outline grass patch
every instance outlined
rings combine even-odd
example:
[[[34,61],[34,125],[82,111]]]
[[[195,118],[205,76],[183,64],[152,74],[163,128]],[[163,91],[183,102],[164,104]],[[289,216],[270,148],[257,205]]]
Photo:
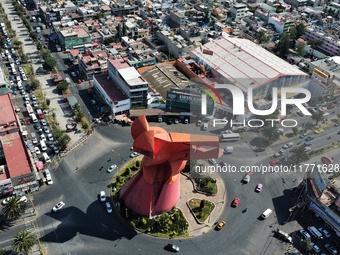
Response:
[[[137,159],[133,159],[120,169],[118,173],[113,179],[111,185],[111,194],[114,200],[114,205],[116,206],[117,212],[119,212],[121,216],[130,220],[132,226],[142,232],[158,237],[188,237],[188,224],[181,210],[174,208],[170,211],[154,217],[150,219],[150,218],[137,215],[134,214],[125,206],[124,201],[118,199],[118,193],[121,188],[137,173],[140,168],[141,161]]]
[[[51,131],[52,130],[59,128],[59,123],[57,123],[54,117],[52,116],[54,115],[45,115],[45,118],[50,127]]]
[[[216,180],[217,179],[206,176],[205,177],[196,179],[195,180],[197,190],[210,194],[215,195],[213,194],[217,194],[218,189],[217,188]]]
[[[215,205],[211,202],[207,200],[193,199],[192,198],[189,202],[189,205],[196,217],[200,222],[204,222],[209,216],[214,209],[215,207]]]
[[[122,168],[120,170],[117,175],[113,178],[111,185],[112,189],[112,196],[115,196],[118,191],[123,187],[125,183],[129,181],[138,171],[140,169],[140,165],[141,161],[137,159],[133,159]]]
[[[178,208],[174,208],[170,211],[162,214],[152,218],[144,217],[133,215],[131,217],[131,223],[133,227],[144,233],[150,234],[157,237],[188,237],[188,224],[181,210],[177,209]]]

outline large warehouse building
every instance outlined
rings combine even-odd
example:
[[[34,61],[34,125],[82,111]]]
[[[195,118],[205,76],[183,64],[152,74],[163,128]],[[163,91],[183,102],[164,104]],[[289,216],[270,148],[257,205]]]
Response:
[[[246,39],[224,36],[210,42],[190,52],[191,58],[210,72],[209,76],[215,78],[216,83],[234,84],[242,90],[246,99],[249,86],[253,89],[254,106],[259,109],[264,109],[270,107],[271,103],[271,95],[273,87],[281,88],[282,87],[308,87],[308,74],[303,72],[296,67],[283,60],[256,44]],[[225,111],[225,113],[230,113],[232,104],[229,90],[218,90],[226,105],[219,107],[218,111]]]

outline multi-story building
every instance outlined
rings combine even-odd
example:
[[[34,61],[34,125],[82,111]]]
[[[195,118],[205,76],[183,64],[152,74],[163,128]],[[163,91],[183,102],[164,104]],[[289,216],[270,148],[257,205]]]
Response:
[[[233,4],[230,8],[230,15],[237,21],[242,19],[246,14],[248,10],[247,5],[242,3],[235,3],[237,4]]]
[[[306,31],[304,37],[306,41],[319,40],[323,41],[323,43],[317,47],[317,50],[319,50],[324,53],[330,56],[336,56],[340,54],[340,42],[339,37],[331,35],[326,32],[325,32],[320,28],[312,28],[310,27],[306,29]]]
[[[307,2],[308,4],[307,0],[285,0],[285,2],[293,6],[299,8],[297,7],[302,7],[307,6]]]
[[[11,193],[18,194],[28,190],[34,191],[39,189],[39,177],[36,171],[33,171],[34,167],[30,151],[26,150],[26,145],[24,141],[24,137],[27,137],[27,132],[21,124],[12,104],[11,99],[9,94],[0,95],[0,163],[0,197]]]
[[[187,19],[184,13],[176,11],[171,11],[170,14],[169,21],[169,25],[174,28],[178,28],[183,27],[186,25],[186,21]]]
[[[113,15],[116,16],[121,16],[130,15],[138,12],[138,10],[139,6],[136,4],[131,4],[133,5],[122,3],[124,2],[119,2],[111,1],[110,3],[110,7]]]
[[[78,61],[79,65],[78,66],[81,76],[86,77],[87,80],[92,79],[93,79],[93,76],[105,73],[108,69],[107,64],[108,55],[106,51],[105,51],[99,50],[101,51],[93,51],[89,54],[85,54],[79,57]]]
[[[170,54],[171,54],[176,58],[184,57],[187,53],[188,49],[187,43],[182,36],[178,35],[174,35],[174,34],[175,33],[164,30],[160,31],[157,31],[156,34],[157,38],[165,44],[167,45],[167,48]]]
[[[295,20],[291,15],[279,14],[274,13],[269,15],[268,24],[273,24],[277,32],[281,34],[285,32],[289,32],[289,28],[294,27],[295,23]]]
[[[81,51],[85,51],[86,46],[87,47],[91,47],[92,46],[91,41],[91,35],[81,26],[73,26],[75,27],[70,27],[62,28],[60,27],[56,29],[56,33],[59,41],[61,45],[64,49],[71,49],[76,48],[80,50]]]
[[[323,97],[328,97],[330,96],[336,99],[340,97],[340,56],[336,56],[332,57],[315,61],[309,64],[309,72],[313,75],[311,75],[313,83],[310,88],[313,98],[322,96]]]
[[[124,59],[108,59],[108,77],[114,81],[122,92],[130,99],[130,109],[139,108],[147,108],[147,104],[148,102],[147,98],[148,94],[148,84],[141,76],[135,68],[130,66]]]
[[[110,78],[109,80],[107,75],[97,75],[99,76],[94,76],[93,81],[93,86],[96,91],[98,94],[108,106],[111,111],[112,115],[115,116],[119,114],[127,113],[129,111],[130,107],[130,100],[125,93],[121,90],[119,86],[116,82],[111,79]]]

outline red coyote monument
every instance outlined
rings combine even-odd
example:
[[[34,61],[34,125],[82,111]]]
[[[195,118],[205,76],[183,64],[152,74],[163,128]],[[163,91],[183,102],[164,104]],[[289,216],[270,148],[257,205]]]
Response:
[[[150,217],[172,209],[176,204],[180,196],[180,172],[185,166],[187,160],[192,159],[198,159],[217,158],[223,154],[219,147],[219,142],[218,137],[214,136],[196,135],[185,133],[168,132],[162,128],[158,127],[150,127],[144,115],[137,118],[133,123],[131,129],[131,133],[134,140],[133,149],[138,152],[144,155],[139,172],[124,186],[120,192],[120,197],[128,208],[137,214]]]

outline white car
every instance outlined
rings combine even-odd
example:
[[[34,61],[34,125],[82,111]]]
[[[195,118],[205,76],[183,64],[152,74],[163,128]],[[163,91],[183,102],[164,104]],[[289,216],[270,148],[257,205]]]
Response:
[[[33,139],[32,137],[32,142],[33,144],[37,144],[38,142],[37,138],[35,136]]]
[[[21,80],[20,76],[16,76],[17,83],[18,82],[22,81]]]
[[[49,141],[53,141],[54,139],[53,135],[50,133],[48,135],[47,133],[47,138]]]
[[[8,204],[9,200],[13,197],[9,197],[5,199],[2,201],[2,204],[4,205]],[[26,196],[22,196],[19,200],[21,202],[25,202],[25,204],[28,200]]]
[[[311,147],[305,147],[304,151],[305,150],[307,152],[311,151]]]
[[[116,169],[117,169],[117,165],[115,164],[111,165],[107,170],[108,173],[110,173]]]
[[[30,101],[25,101],[25,105],[26,107],[30,105]]]
[[[32,104],[33,107],[38,107],[39,106],[37,102],[38,101],[33,101]]]
[[[18,69],[21,73],[22,72],[24,71],[22,67],[20,66],[19,65]]]
[[[37,100],[36,96],[33,94],[32,93],[31,98],[34,102],[35,101]]]
[[[55,205],[52,210],[54,212],[56,212],[63,208],[65,205],[65,203],[61,201]]]
[[[134,152],[130,154],[130,157],[133,158],[137,157],[139,154],[140,153]]]
[[[22,74],[22,79],[23,81],[27,81],[28,80],[25,74]]]
[[[112,213],[112,208],[110,202],[106,202],[105,204],[107,212],[110,213]]]
[[[40,148],[36,146],[35,148],[34,146],[35,153],[38,155],[42,154],[41,153],[40,149],[38,149]]]
[[[100,195],[100,200],[101,202],[105,202],[106,200],[106,195],[104,191],[101,191],[99,197]]]
[[[207,160],[209,161],[208,162],[212,164],[216,164],[217,163],[216,159],[212,158]]]
[[[28,95],[25,95],[24,97],[25,101],[29,101],[30,99]]]
[[[46,136],[43,134],[40,135],[40,140],[42,140],[46,142]]]

